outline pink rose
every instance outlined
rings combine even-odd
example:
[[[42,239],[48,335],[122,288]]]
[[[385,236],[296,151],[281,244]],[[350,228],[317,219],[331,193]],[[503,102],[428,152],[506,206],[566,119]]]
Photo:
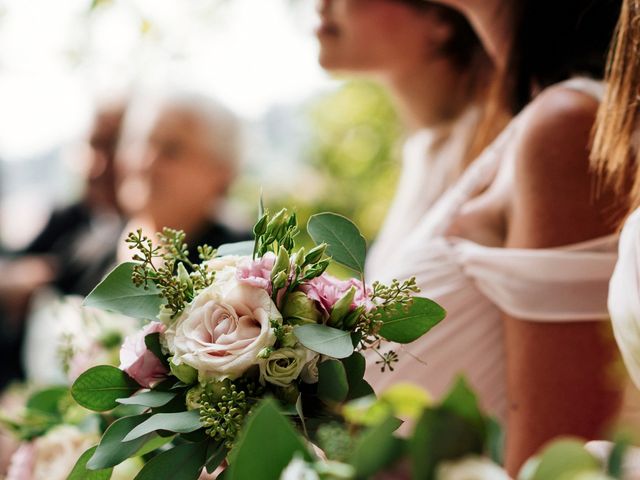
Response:
[[[6,478],[8,480],[31,480],[33,475],[35,456],[35,449],[34,444],[30,442],[31,443],[23,443],[11,457]]]
[[[120,369],[124,371],[143,387],[150,388],[168,375],[168,371],[154,353],[147,349],[145,342],[145,336],[155,333],[163,333],[166,328],[161,322],[151,322],[145,326],[142,330],[133,335],[126,337],[120,351]]]
[[[263,257],[257,260],[246,258],[239,262],[236,273],[237,278],[240,283],[260,288],[267,291],[271,296],[272,290],[271,273],[274,266],[276,257],[272,252],[267,252]]]
[[[301,286],[301,290],[318,303],[322,311],[328,315],[337,301],[345,295],[352,287],[356,287],[356,293],[351,308],[354,309],[360,306],[369,306],[369,302],[361,281],[352,278],[344,281],[336,278],[327,274],[324,274],[320,276],[312,279]]]
[[[239,377],[249,368],[258,364],[258,355],[262,349],[273,346],[276,340],[272,326],[272,322],[282,323],[282,317],[266,290],[233,280],[224,284],[215,284],[201,292],[167,331],[165,337],[169,349],[173,355],[173,362],[177,365],[184,363],[198,370],[200,378],[212,378],[218,380],[226,378],[234,379]]]

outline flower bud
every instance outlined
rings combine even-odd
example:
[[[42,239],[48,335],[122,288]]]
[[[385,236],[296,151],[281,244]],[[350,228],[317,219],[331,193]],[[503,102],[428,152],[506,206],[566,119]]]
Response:
[[[195,383],[198,377],[198,373],[196,369],[184,363],[178,364],[174,363],[173,358],[169,362],[170,369],[172,374],[182,382],[188,385]]]
[[[331,311],[329,319],[328,324],[332,326],[342,326],[344,318],[351,312],[351,306],[354,300],[356,292],[356,288],[352,286],[334,305]]]
[[[178,262],[177,272],[177,276],[180,283],[184,285],[188,285],[191,289],[193,286],[193,284],[189,274],[186,269],[186,268],[182,262],[180,262],[179,264]]]
[[[271,279],[274,280],[279,273],[284,272],[288,275],[290,268],[290,260],[289,255],[286,249],[282,246],[280,246],[278,254],[271,272]]]
[[[304,247],[301,247],[294,255],[292,259],[293,263],[298,267],[302,267],[305,263],[305,251]]]
[[[254,226],[253,231],[254,235],[257,236],[263,235],[266,231],[267,230],[268,214],[264,214],[258,221]]]
[[[195,410],[201,408],[202,404],[201,403],[201,397],[204,392],[204,388],[200,385],[197,385],[188,390],[185,401],[188,410]]]
[[[285,224],[286,219],[285,217],[286,213],[286,209],[282,209],[274,215],[268,223],[265,231],[272,235],[278,233]]]
[[[283,333],[284,331],[281,341],[282,346],[291,348],[295,346],[298,342],[297,338],[293,332],[293,327],[290,325],[286,325],[282,327]]]
[[[229,393],[231,385],[231,380],[226,379],[221,381],[211,381],[207,383],[204,387],[206,393],[208,394],[211,401],[216,402],[220,401],[225,393]]]
[[[298,291],[287,294],[285,298],[281,313],[287,323],[295,325],[300,325],[310,323],[317,323],[320,321],[321,315],[316,306],[314,301],[309,298],[305,293]]]
[[[305,264],[314,264],[321,260],[326,251],[327,245],[326,243],[322,243],[309,251],[305,258]]]
[[[265,348],[264,348],[258,353],[257,358],[262,359],[267,359],[271,354],[274,350],[272,347],[267,347]]]
[[[274,277],[272,281],[273,291],[275,292],[285,287],[288,279],[288,274],[285,272],[280,272]]]

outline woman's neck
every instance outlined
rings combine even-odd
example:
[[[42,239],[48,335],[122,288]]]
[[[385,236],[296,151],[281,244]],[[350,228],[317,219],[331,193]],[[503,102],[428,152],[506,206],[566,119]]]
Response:
[[[433,61],[410,70],[389,74],[381,79],[391,93],[402,121],[411,132],[426,128],[437,128],[453,120],[464,111],[473,100],[473,86],[469,80],[469,74],[459,72],[448,59]]]

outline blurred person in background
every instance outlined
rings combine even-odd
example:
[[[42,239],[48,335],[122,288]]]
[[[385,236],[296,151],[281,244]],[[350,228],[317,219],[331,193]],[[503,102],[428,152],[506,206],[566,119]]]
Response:
[[[215,248],[223,244],[251,239],[249,232],[238,231],[225,224],[221,219],[225,198],[238,172],[240,162],[241,132],[239,120],[228,110],[208,97],[190,93],[176,93],[148,103],[143,100],[132,109],[125,122],[122,145],[117,158],[117,193],[119,201],[130,220],[122,235],[141,228],[148,237],[166,227],[185,231],[189,246],[207,244]],[[118,256],[121,261],[130,258],[131,252],[124,242],[120,242]],[[197,261],[197,251],[193,247],[190,252],[192,261]]]
[[[82,199],[72,204],[54,211],[44,228],[26,248],[0,259],[3,274],[0,280],[0,305],[1,313],[0,357],[3,367],[0,377],[0,388],[12,379],[21,377],[20,354],[25,319],[29,303],[34,293],[43,287],[50,286],[63,294],[87,294],[100,280],[110,264],[103,252],[116,242],[123,225],[116,199],[114,175],[114,158],[126,105],[123,100],[99,101],[86,141],[87,145],[85,156],[79,156],[77,160],[83,162],[86,174],[86,184]]]
[[[447,188],[457,179],[468,163],[502,126],[496,122],[494,131],[477,129],[486,109],[487,87],[493,71],[493,67],[477,36],[464,16],[450,8],[426,0],[319,0],[317,7],[321,22],[316,31],[320,46],[319,62],[326,69],[333,72],[364,76],[380,83],[389,91],[408,134],[403,151],[403,165],[394,200],[367,260],[368,275],[374,278],[386,267],[386,259],[396,246],[413,228]]]

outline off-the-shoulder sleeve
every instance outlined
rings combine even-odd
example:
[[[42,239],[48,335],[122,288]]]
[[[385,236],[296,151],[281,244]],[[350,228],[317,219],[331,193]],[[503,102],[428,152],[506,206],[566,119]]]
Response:
[[[628,370],[635,384],[640,388],[640,208],[627,221],[620,238],[619,257],[610,285],[608,304],[615,336]]]
[[[466,275],[472,278],[479,290],[504,312],[514,317],[537,321],[574,321],[608,319],[607,302],[608,285],[616,262],[617,236],[610,236],[564,248],[554,249],[522,249],[490,248],[466,241],[454,241],[453,247],[457,253],[459,262]]]

